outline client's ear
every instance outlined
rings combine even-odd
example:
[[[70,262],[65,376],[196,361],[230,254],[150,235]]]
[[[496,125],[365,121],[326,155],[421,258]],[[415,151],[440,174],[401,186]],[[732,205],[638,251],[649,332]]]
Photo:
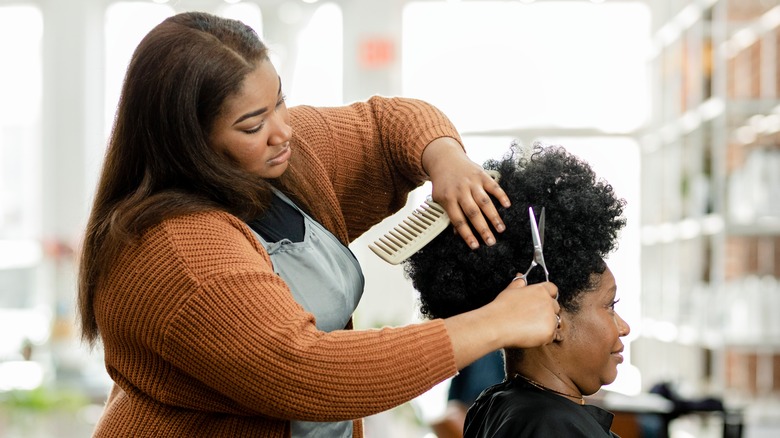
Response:
[[[561,315],[557,326],[555,330],[553,342],[560,342],[564,340],[563,332],[564,328],[567,323],[566,317],[565,317],[561,311]]]

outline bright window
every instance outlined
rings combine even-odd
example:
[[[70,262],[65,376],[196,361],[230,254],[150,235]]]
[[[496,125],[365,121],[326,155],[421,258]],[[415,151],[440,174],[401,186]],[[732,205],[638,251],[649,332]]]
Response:
[[[13,6],[0,6],[0,58],[4,64],[0,71],[0,392],[13,386],[32,382],[34,378],[23,382],[25,376],[8,367],[23,341],[40,342],[46,338],[48,326],[40,314],[32,310],[39,302],[37,273],[43,257],[40,241],[41,237],[42,172],[41,153],[43,70],[42,46],[43,22],[41,11],[36,7],[25,5]]]
[[[263,33],[262,18],[262,13],[260,7],[257,5],[252,3],[242,2],[243,3],[227,4],[218,9],[216,13],[223,17],[241,21],[254,29],[256,33],[262,37]]]
[[[40,159],[42,96],[42,47],[43,25],[42,14],[38,8],[30,6],[0,6],[0,56],[5,67],[0,69],[0,239],[34,239],[40,237],[41,164]],[[5,259],[19,261],[18,249],[6,251],[8,245],[4,244],[0,248],[0,270]]]
[[[131,2],[116,2],[107,7],[104,26],[105,32],[105,108],[104,131],[107,138],[111,131],[125,73],[134,50],[147,33],[166,18],[174,14],[174,9],[167,5],[153,3]]]
[[[284,86],[291,105],[304,103],[308,105],[327,106],[340,105],[343,100],[343,30],[341,9],[338,5],[331,3],[325,3],[316,10],[306,26],[302,28],[297,41],[297,56],[293,64],[292,83]]]
[[[651,11],[642,3],[539,2],[535,3],[480,1],[476,2],[413,2],[405,8],[403,18],[403,91],[405,95],[417,97],[433,102],[447,113],[462,131],[473,132],[534,126],[575,127],[591,127],[614,132],[629,132],[641,126],[649,112],[645,69],[649,43]]]

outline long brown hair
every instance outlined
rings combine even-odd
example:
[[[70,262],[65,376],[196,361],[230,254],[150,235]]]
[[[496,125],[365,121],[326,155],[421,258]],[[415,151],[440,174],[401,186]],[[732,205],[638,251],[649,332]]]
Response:
[[[78,279],[78,301],[82,339],[93,346],[99,333],[93,307],[96,290],[122,244],[140,236],[145,230],[167,218],[188,213],[218,209],[230,212],[243,219],[248,219],[266,207],[270,198],[269,183],[242,170],[223,155],[217,153],[208,144],[209,131],[226,98],[237,92],[247,74],[255,69],[258,63],[267,60],[267,49],[252,29],[239,21],[226,19],[204,13],[184,13],[170,17],[150,31],[135,50],[128,68],[82,247]]]

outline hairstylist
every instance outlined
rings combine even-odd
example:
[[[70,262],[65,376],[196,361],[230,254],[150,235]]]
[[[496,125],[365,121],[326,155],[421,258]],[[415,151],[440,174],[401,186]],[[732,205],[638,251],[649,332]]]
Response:
[[[515,282],[491,304],[455,317],[401,327],[351,331],[351,316],[363,291],[363,273],[346,245],[404,204],[409,191],[430,177],[435,199],[445,205],[461,237],[473,247],[479,244],[470,227],[490,246],[502,224],[488,194],[507,202],[503,190],[464,154],[455,129],[441,112],[418,100],[379,98],[338,108],[286,107],[281,82],[258,35],[242,23],[202,13],[181,13],[162,22],[143,39],[130,61],[82,249],[79,276],[79,304],[83,339],[91,344],[103,342],[106,369],[115,383],[93,436],[100,437],[362,437],[362,417],[386,410],[412,399],[488,352],[504,347],[530,347],[552,342],[556,321],[556,287],[550,283],[525,287]]]

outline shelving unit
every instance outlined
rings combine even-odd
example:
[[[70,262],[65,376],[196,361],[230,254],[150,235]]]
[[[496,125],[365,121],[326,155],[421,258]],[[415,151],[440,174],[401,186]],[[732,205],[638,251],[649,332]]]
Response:
[[[654,46],[649,62],[655,99],[652,120],[642,138],[642,271],[642,336],[632,344],[646,387],[663,379],[686,383],[693,394],[723,396],[726,403],[749,410],[755,406],[773,404],[776,423],[780,424],[780,324],[780,74],[780,3],[773,0],[667,0],[647,2],[654,12]]]

